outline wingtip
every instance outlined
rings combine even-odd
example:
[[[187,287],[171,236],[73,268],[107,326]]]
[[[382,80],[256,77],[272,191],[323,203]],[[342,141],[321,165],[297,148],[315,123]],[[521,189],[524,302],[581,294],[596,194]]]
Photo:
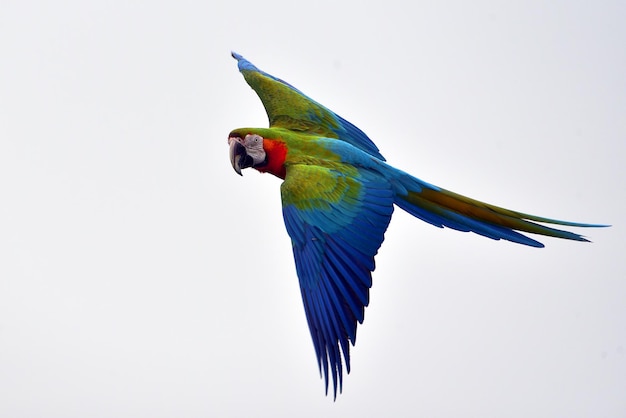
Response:
[[[258,71],[258,68],[255,66],[241,55],[235,52],[236,51],[231,51],[231,56],[238,61],[238,67],[240,71],[247,70],[254,71]]]

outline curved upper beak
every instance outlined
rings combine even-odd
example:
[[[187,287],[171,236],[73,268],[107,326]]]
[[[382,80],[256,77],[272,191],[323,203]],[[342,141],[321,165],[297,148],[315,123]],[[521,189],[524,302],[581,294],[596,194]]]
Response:
[[[252,166],[253,162],[252,158],[248,155],[245,147],[240,143],[240,139],[236,137],[229,137],[229,153],[231,164],[233,168],[237,174],[242,175],[242,169]]]
[[[239,142],[236,138],[229,138],[229,153],[231,164],[233,168],[237,174],[242,175],[240,164],[241,159],[242,155],[245,155],[245,148]]]

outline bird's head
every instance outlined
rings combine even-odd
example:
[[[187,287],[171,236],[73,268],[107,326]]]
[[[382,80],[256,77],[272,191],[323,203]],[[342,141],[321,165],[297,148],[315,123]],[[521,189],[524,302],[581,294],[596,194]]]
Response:
[[[258,134],[252,133],[243,133],[239,131],[234,131],[229,134],[228,142],[230,150],[229,154],[231,163],[237,174],[242,175],[242,170],[249,167],[256,167],[266,163],[266,152],[264,148],[264,138]]]
[[[242,175],[242,170],[246,168],[251,167],[261,172],[268,172],[280,178],[285,178],[285,161],[287,153],[287,147],[283,139],[281,139],[281,134],[272,129],[254,128],[241,128],[231,132],[228,139],[230,159],[232,165],[237,174]]]

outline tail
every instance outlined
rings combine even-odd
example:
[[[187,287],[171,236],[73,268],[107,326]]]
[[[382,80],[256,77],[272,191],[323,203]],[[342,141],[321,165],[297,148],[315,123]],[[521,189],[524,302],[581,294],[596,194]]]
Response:
[[[578,234],[543,225],[544,224],[587,228],[592,227],[606,227],[610,225],[569,222],[541,217],[514,211],[475,200],[424,182],[400,171],[401,175],[396,184],[397,188],[394,203],[398,206],[412,215],[424,221],[441,228],[446,227],[465,232],[470,231],[495,240],[503,239],[517,243],[540,248],[545,245],[522,234],[518,231],[571,240],[589,242],[586,238]]]

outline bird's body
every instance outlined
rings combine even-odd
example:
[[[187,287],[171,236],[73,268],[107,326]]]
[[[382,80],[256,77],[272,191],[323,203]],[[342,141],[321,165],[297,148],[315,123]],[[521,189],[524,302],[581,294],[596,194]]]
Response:
[[[364,307],[368,305],[375,256],[383,240],[395,206],[435,226],[473,232],[497,240],[501,239],[536,247],[544,245],[518,231],[580,241],[588,241],[580,235],[546,226],[542,224],[583,227],[602,226],[554,220],[509,210],[472,199],[432,185],[386,163],[376,146],[361,130],[283,81],[263,72],[239,55],[233,54],[245,79],[261,98],[269,117],[270,128],[242,128],[234,130],[229,134],[230,158],[234,169],[240,174],[242,169],[252,167],[261,172],[268,172],[282,179],[281,192],[285,225],[292,240],[294,256],[306,314],[320,368],[324,373],[327,390],[330,376],[333,381],[334,391],[341,387],[343,374],[342,355],[346,370],[350,371],[349,343],[355,344],[357,324],[364,320]]]

